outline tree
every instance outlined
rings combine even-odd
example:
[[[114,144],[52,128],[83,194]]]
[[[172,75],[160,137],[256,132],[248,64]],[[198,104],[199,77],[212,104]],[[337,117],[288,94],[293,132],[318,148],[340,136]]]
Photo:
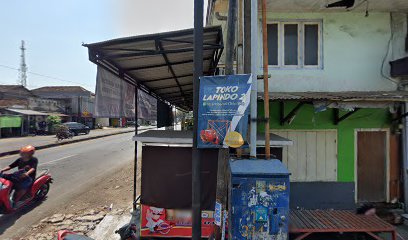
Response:
[[[49,131],[52,132],[54,132],[55,128],[60,125],[61,125],[61,118],[58,116],[48,116],[47,118],[47,122],[49,127]]]

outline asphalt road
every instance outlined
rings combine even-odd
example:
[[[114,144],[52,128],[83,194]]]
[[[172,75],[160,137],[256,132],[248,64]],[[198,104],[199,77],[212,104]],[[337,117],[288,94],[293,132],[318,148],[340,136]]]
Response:
[[[103,180],[105,176],[127,165],[133,168],[133,163],[134,143],[131,139],[134,133],[127,133],[118,135],[66,145],[37,151],[36,155],[39,160],[38,172],[43,168],[48,168],[54,179],[54,183],[51,186],[49,194],[47,199],[39,205],[30,207],[9,215],[0,215],[0,239],[13,239],[13,236],[19,235],[27,230],[29,226],[39,223],[40,220],[58,211],[59,208],[69,206],[69,202],[92,187],[96,183]],[[0,158],[0,168],[5,167],[19,156],[16,155]]]
[[[15,150],[19,150],[23,146],[28,145],[32,145],[36,147],[56,143],[57,141],[55,135],[51,135],[43,136],[37,135],[39,136],[16,137],[14,138],[0,138],[0,153],[7,152]],[[99,129],[93,130],[87,135],[81,134],[78,136],[76,136],[72,139],[68,139],[62,141],[67,142],[74,140],[83,139],[99,136],[108,135],[116,133],[134,131],[134,128],[109,128],[107,129]],[[147,127],[140,127],[139,130],[146,128]]]

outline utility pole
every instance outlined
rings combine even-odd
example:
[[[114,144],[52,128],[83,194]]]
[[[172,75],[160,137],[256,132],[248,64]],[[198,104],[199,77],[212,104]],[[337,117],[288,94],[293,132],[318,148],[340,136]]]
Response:
[[[237,16],[237,0],[229,0],[228,10],[227,27],[226,49],[225,70],[225,75],[230,75],[234,74],[234,66],[233,68],[234,58],[235,43]],[[220,203],[222,207],[221,216],[221,220],[225,218],[224,217],[224,211],[227,207],[228,181],[228,175],[226,174],[228,170],[229,150],[228,148],[220,148],[218,156],[217,175],[216,201]],[[225,224],[222,220],[221,222],[221,226],[215,226],[215,230],[214,234],[216,240],[221,239],[223,225]]]
[[[235,40],[235,34],[237,18],[236,13],[237,15],[237,0],[229,0],[227,25],[227,29],[226,50],[225,71],[225,75],[229,75],[234,74],[233,67],[234,60]]]
[[[23,86],[26,87],[27,87],[27,67],[25,59],[25,50],[26,50],[25,46],[25,42],[26,41],[22,40],[20,49],[21,51],[20,60],[19,77],[18,84]]]
[[[250,10],[250,24],[249,29],[244,31],[250,31],[250,47],[251,51],[247,57],[250,58],[250,67],[252,75],[252,82],[250,99],[250,114],[251,118],[250,133],[250,157],[256,159],[257,155],[256,147],[257,137],[257,88],[257,77],[259,60],[258,59],[258,33],[259,35],[258,26],[258,0],[252,0],[249,7],[249,3],[245,4]]]
[[[193,39],[194,45],[194,55],[193,59],[194,63],[193,84],[193,120],[194,118],[193,135],[192,160],[192,239],[197,240],[201,239],[201,227],[202,223],[201,216],[201,169],[202,151],[197,148],[197,143],[198,115],[200,78],[203,73],[203,18],[204,4],[203,0],[194,0],[194,35]]]
[[[269,82],[268,66],[269,68],[268,59],[268,48],[267,33],[266,10],[266,0],[262,0],[262,18],[263,40],[263,69],[264,91],[264,105],[265,127],[265,159],[270,159],[270,135],[269,128],[270,130],[269,109]]]

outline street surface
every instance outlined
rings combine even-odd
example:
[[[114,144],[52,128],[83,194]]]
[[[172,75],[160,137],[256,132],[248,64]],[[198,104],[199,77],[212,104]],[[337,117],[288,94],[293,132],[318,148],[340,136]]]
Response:
[[[40,220],[56,212],[61,208],[70,207],[69,203],[80,195],[89,191],[97,183],[103,182],[104,178],[127,165],[133,169],[134,143],[132,140],[133,133],[126,133],[117,135],[50,148],[37,151],[36,155],[39,160],[38,173],[43,168],[48,168],[54,179],[54,183],[51,186],[48,197],[44,202],[37,206],[29,207],[11,215],[0,215],[0,239],[11,239],[27,230],[31,225],[39,223]],[[0,158],[0,168],[5,167],[18,157],[17,155]]]
[[[15,138],[0,138],[0,153],[6,152],[8,151],[17,150],[23,146],[27,145],[40,146],[56,143],[57,141],[55,135],[51,135],[43,136],[38,135],[38,136],[17,137]],[[87,135],[82,134],[78,136],[74,136],[72,140],[83,139],[102,135],[106,135],[114,133],[131,131],[135,128],[109,128],[107,129],[101,129],[91,130],[89,134]],[[69,141],[71,140],[63,140],[63,142]],[[145,127],[140,127],[143,128]]]

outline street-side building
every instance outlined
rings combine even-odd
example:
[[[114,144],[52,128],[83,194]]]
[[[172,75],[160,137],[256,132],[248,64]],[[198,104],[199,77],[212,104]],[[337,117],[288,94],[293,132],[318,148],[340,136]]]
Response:
[[[357,202],[378,202],[403,201],[404,184],[403,147],[405,143],[403,121],[406,110],[405,103],[408,99],[408,94],[405,90],[405,74],[394,74],[397,63],[408,68],[408,47],[406,43],[408,36],[408,1],[357,1],[348,10],[344,7],[328,8],[327,4],[337,1],[323,1],[267,0],[267,30],[270,115],[270,127],[266,130],[280,135],[293,141],[293,146],[283,147],[282,160],[291,171],[291,207],[312,208],[353,208]],[[258,46],[251,55],[244,56],[248,29],[244,28],[244,16],[248,16],[243,4],[238,4],[235,52],[237,73],[243,73],[243,59],[256,57],[258,75],[263,75],[261,8],[260,0],[258,15],[252,16],[258,20],[256,27],[258,34],[255,38]],[[226,33],[226,18],[228,14],[228,0],[210,0],[208,5],[207,25],[221,25]],[[258,118],[264,118],[263,93],[264,89],[262,79],[258,84]],[[264,124],[258,124],[258,132],[265,132]],[[221,65],[225,60],[225,54],[221,59]]]
[[[70,120],[83,123],[93,128],[94,122],[94,117],[93,119],[95,97],[93,93],[79,86],[47,86],[31,90],[34,94],[41,97],[41,98],[58,100],[64,102],[65,107],[64,112],[72,118]]]
[[[42,98],[36,95],[31,91],[23,86],[19,85],[0,85],[0,108],[8,108],[27,109],[39,111],[52,112],[58,112],[62,113],[64,110],[64,104],[62,101],[51,99],[46,98]]]
[[[0,85],[0,116],[2,119],[0,129],[0,134],[2,137],[26,135],[26,134],[35,133],[39,130],[39,123],[46,121],[46,118],[51,115],[56,115],[61,116],[65,121],[67,116],[63,114],[64,110],[64,103],[61,101],[52,99],[48,99],[39,97],[23,86],[19,85]]]

